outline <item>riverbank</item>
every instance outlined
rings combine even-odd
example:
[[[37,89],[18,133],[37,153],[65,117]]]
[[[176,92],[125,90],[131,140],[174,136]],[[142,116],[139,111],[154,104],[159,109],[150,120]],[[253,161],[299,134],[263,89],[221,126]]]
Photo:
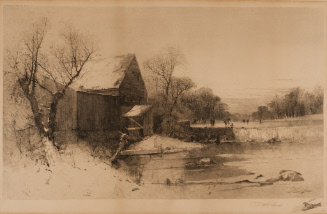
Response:
[[[310,198],[323,198],[323,141],[281,142],[274,145],[256,142],[210,144],[206,145],[185,142],[175,139],[159,136],[153,136],[130,147],[136,149],[147,149],[161,147],[182,148],[186,146],[198,148],[178,153],[168,154],[135,156],[134,159],[119,159],[117,165],[111,167],[91,156],[91,152],[82,145],[69,145],[66,153],[61,155],[61,160],[54,166],[49,168],[27,160],[22,157],[18,165],[4,166],[3,181],[3,199],[22,199],[26,200],[37,199],[49,200],[82,199],[257,199],[280,199],[297,198],[299,202],[296,206],[296,210],[301,211],[303,202],[308,202]],[[263,181],[278,176],[281,170],[296,170],[303,176],[304,180],[295,182],[287,181],[279,181],[272,184],[262,185],[251,182]],[[184,168],[187,163],[200,160],[203,158],[210,158],[214,163],[207,167],[189,170]],[[166,183],[168,178],[171,183]]]
[[[188,199],[211,199],[215,198],[226,199],[230,198],[237,199],[262,198],[323,198],[323,142],[319,141],[309,141],[307,142],[282,142],[275,145],[271,145],[267,143],[252,142],[236,143],[223,143],[219,145],[208,145],[204,148],[173,154],[151,155],[135,156],[120,160],[120,170],[125,170],[130,176],[133,181],[140,184],[140,190],[136,198],[142,198],[175,199],[179,198]],[[293,170],[300,173],[303,177],[304,181],[281,181],[270,183],[264,182],[277,177],[282,170]],[[204,158],[210,158],[212,165],[208,165],[201,168],[187,169],[185,166],[189,163],[196,162]]]
[[[324,129],[323,125],[318,125],[316,126],[305,126],[283,127],[257,128],[234,128],[233,131],[234,132],[236,141],[246,142],[247,141],[258,141],[262,142],[271,140],[273,138],[277,140],[286,141],[310,140],[323,140],[324,134]]]

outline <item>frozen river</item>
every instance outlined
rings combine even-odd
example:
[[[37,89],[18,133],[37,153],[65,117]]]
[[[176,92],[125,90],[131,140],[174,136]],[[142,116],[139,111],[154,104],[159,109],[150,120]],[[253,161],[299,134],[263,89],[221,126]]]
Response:
[[[122,160],[134,182],[138,183],[142,186],[156,189],[160,186],[161,191],[152,194],[154,198],[276,198],[323,197],[323,141],[306,141],[304,142],[282,142],[274,144],[250,142],[244,143],[223,143],[219,145],[208,145],[204,148],[200,148],[182,152],[169,154],[143,155],[130,156]],[[276,178],[281,170],[293,170],[302,174],[304,181],[293,182],[289,181],[280,181],[267,185],[261,185],[259,184],[271,178]],[[207,162],[210,158],[210,163],[200,164],[201,160]]]

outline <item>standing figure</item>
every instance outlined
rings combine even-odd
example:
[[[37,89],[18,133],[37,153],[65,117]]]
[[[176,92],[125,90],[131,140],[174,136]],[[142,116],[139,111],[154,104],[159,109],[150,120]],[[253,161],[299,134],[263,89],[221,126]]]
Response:
[[[231,119],[229,117],[227,120],[227,124],[229,125],[231,121]]]
[[[220,137],[218,133],[216,139],[216,144],[219,145],[220,143]]]

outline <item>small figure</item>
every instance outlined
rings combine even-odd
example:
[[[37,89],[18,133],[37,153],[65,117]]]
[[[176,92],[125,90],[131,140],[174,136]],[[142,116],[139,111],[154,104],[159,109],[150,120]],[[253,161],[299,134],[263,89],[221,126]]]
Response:
[[[229,117],[227,120],[227,124],[229,125],[231,121],[231,119]]]
[[[218,146],[220,143],[220,138],[219,134],[217,134],[216,143]]]

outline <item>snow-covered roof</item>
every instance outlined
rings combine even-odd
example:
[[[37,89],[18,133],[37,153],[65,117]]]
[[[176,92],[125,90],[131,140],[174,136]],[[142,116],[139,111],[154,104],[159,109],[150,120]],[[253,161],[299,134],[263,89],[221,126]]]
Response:
[[[145,113],[149,111],[152,107],[151,105],[135,105],[131,110],[124,115],[126,117],[136,117],[144,115]]]
[[[83,73],[79,79],[74,82],[70,87],[79,91],[83,91],[92,89],[93,90],[97,90],[115,88],[119,88],[120,85],[125,76],[125,72],[129,66],[132,62],[135,56],[134,54],[126,54],[128,55],[117,56],[113,58],[104,58],[99,60],[87,62],[83,69]]]
[[[94,90],[90,89],[78,90],[78,92],[88,93],[93,94],[106,95],[115,96],[119,96],[119,90],[115,88],[114,89],[110,89]]]

